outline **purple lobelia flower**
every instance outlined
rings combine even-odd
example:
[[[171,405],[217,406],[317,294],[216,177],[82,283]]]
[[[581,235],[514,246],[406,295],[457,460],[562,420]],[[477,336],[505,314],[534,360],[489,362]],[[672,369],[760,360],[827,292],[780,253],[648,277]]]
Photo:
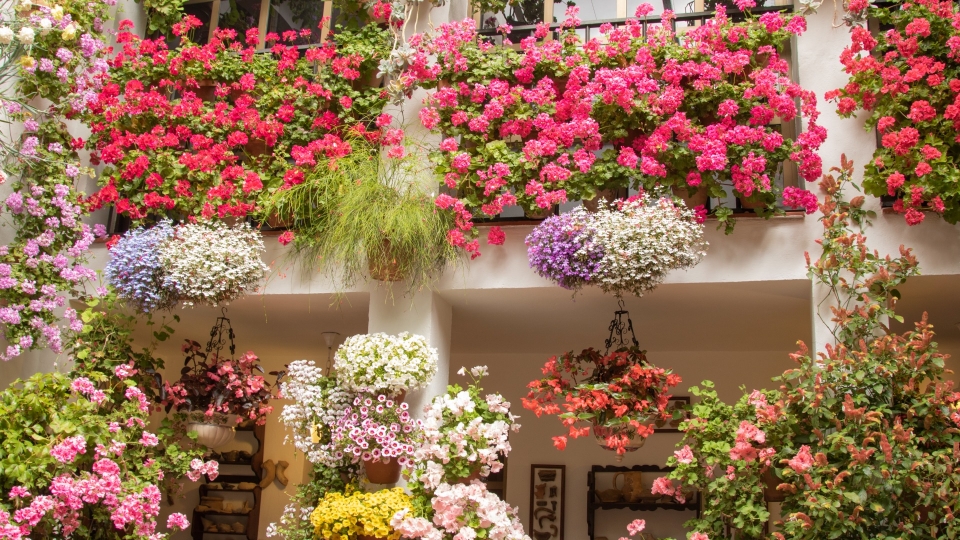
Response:
[[[110,250],[111,258],[106,267],[104,273],[107,280],[116,290],[117,294],[138,310],[146,312],[173,307],[177,302],[177,297],[164,286],[164,271],[159,254],[161,245],[166,243],[173,235],[173,228],[170,220],[165,220],[150,228],[140,228],[128,231]]]
[[[567,289],[576,290],[591,282],[598,270],[604,254],[602,247],[593,241],[593,232],[589,225],[589,215],[583,208],[577,208],[571,212],[544,220],[526,238],[529,264],[541,276],[554,281],[560,286]]]

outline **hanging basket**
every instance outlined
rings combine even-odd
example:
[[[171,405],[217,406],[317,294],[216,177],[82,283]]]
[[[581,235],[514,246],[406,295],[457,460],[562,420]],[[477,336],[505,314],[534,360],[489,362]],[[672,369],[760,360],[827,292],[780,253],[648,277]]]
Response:
[[[376,484],[393,484],[400,480],[401,468],[401,464],[394,458],[382,458],[378,459],[363,460],[364,469],[367,477],[370,482]]]
[[[226,445],[234,440],[236,433],[234,427],[223,424],[208,423],[202,422],[189,422],[186,427],[187,432],[194,431],[198,433],[197,442],[211,449],[214,449]]]
[[[596,438],[597,444],[606,450],[613,451],[617,451],[617,448],[608,445],[607,440],[612,436],[617,434],[617,429],[604,427],[598,424],[593,424],[593,432]],[[618,452],[616,458],[617,463],[621,463],[626,452],[632,452],[637,450],[645,444],[646,438],[635,436],[630,436],[630,443],[624,447],[624,453]]]
[[[383,258],[378,260],[368,257],[368,269],[371,278],[377,281],[391,282],[395,282],[403,280],[404,276],[398,260],[393,254],[390,241],[384,238],[382,241]]]

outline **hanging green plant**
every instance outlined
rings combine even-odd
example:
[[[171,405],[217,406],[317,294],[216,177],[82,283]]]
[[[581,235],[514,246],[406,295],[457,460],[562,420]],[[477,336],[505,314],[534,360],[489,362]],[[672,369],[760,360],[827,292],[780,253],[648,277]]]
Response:
[[[419,175],[413,158],[382,158],[376,148],[362,140],[347,140],[353,151],[337,160],[335,168],[328,167],[319,161],[300,184],[276,189],[261,206],[262,217],[276,216],[292,228],[279,237],[283,244],[293,243],[295,257],[307,268],[327,272],[340,288],[347,288],[368,277],[384,281],[405,281],[409,290],[419,290],[426,286],[440,274],[448,263],[458,260],[457,250],[445,240],[453,220],[449,214],[437,210],[432,195],[425,192],[418,183]]]

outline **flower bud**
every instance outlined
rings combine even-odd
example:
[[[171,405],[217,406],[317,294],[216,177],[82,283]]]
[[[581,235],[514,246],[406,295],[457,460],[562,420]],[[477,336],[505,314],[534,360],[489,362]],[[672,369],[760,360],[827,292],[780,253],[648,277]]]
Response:
[[[856,208],[860,208],[864,204],[865,198],[865,197],[861,195],[862,196],[857,196],[852,199],[851,199],[850,203],[851,207]]]

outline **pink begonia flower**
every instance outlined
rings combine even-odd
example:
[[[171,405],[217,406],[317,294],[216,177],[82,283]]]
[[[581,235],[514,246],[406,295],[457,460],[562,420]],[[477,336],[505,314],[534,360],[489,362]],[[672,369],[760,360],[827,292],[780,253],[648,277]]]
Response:
[[[641,519],[636,519],[627,525],[627,529],[630,535],[633,536],[639,533],[645,529],[645,520]]]
[[[681,449],[673,453],[679,463],[684,464],[691,464],[694,458],[692,451],[687,444]]]
[[[505,240],[505,234],[501,228],[497,226],[492,227],[488,233],[488,244],[493,245],[502,245]]]
[[[278,241],[283,245],[287,245],[291,243],[294,239],[294,233],[291,231],[286,231],[278,237]]]
[[[810,449],[809,445],[802,445],[796,456],[788,461],[788,465],[797,473],[801,473],[809,469],[813,465],[814,461]]]
[[[184,514],[180,513],[172,513],[168,518],[167,523],[167,527],[171,529],[181,530],[185,530],[190,526],[190,522]]]
[[[28,490],[21,486],[15,486],[9,491],[9,496],[11,499],[16,498],[21,498],[31,496]]]
[[[53,457],[62,463],[71,463],[75,458],[77,454],[86,454],[86,439],[81,435],[77,435],[66,439],[62,442],[56,445],[50,452]]]
[[[149,432],[144,431],[142,435],[140,441],[144,446],[153,447],[159,444],[159,440],[157,436]]]
[[[652,494],[669,495],[673,495],[675,489],[671,480],[665,477],[659,477],[654,480],[651,490]]]
[[[644,17],[654,11],[654,7],[648,3],[641,3],[637,8],[635,12],[635,17]]]
[[[710,540],[708,535],[704,533],[698,532],[694,532],[689,538],[689,540]]]

